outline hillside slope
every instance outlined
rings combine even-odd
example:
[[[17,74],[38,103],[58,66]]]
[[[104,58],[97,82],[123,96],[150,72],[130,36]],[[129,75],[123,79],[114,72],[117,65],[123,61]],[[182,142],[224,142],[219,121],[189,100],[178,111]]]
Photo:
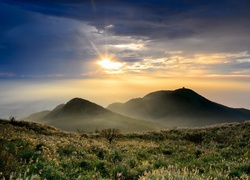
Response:
[[[45,111],[33,114],[26,118],[24,120],[46,123],[65,130],[71,131],[75,131],[78,129],[89,132],[90,131],[94,131],[95,129],[114,128],[118,128],[124,131],[141,131],[159,129],[160,127],[160,123],[156,123],[151,121],[142,120],[131,118],[115,113],[96,104],[87,100],[79,98],[74,98],[65,104],[61,104],[51,111]]]
[[[240,179],[250,179],[250,122],[223,124],[200,128],[175,128],[156,131],[125,133],[121,133],[119,138],[115,139],[112,145],[99,133],[85,133],[83,137],[81,133],[66,132],[53,127],[36,123],[21,121],[9,121],[0,119],[0,179],[58,179],[62,180],[71,179],[96,179],[100,180],[115,179],[127,179],[131,180],[168,179],[221,179],[225,180]]]
[[[250,111],[245,109],[236,109],[227,107],[211,101],[202,96],[190,89],[185,88],[181,88],[173,91],[158,91],[150,93],[145,96],[141,98],[132,99],[125,103],[115,103],[108,106],[107,108],[115,112],[134,118],[150,120],[153,120],[157,122],[164,122],[168,127],[183,126],[198,126],[209,125],[218,123],[229,122],[241,121],[250,119]]]

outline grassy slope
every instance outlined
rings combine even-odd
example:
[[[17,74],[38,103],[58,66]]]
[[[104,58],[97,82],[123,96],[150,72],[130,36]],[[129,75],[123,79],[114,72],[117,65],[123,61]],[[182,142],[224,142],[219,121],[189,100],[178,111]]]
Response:
[[[227,179],[246,178],[250,178],[250,122],[226,124],[196,129],[171,129],[159,131],[139,133],[125,133],[110,146],[106,140],[100,137],[98,133],[90,133],[86,135],[89,137],[83,137],[78,133],[68,133],[49,126],[34,123],[20,122],[12,122],[0,120],[0,173],[0,178],[13,176],[15,180],[18,176],[22,179],[30,178],[41,179],[146,179],[162,179],[162,177],[176,179],[183,179],[184,177],[188,179]]]

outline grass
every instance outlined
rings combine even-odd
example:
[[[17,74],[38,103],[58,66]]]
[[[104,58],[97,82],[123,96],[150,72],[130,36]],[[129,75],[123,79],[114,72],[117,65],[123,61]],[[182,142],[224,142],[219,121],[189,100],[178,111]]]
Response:
[[[249,179],[250,175],[250,122],[224,124],[201,128],[187,128],[179,129],[177,128],[158,131],[135,133],[124,133],[110,145],[106,139],[101,137],[99,132],[88,133],[83,136],[79,133],[72,133],[63,131],[49,126],[27,122],[0,120],[0,179],[17,179],[21,180],[38,179],[76,179],[80,180],[95,179],[127,179],[131,180],[136,179],[144,180],[153,179],[190,179],[194,180],[203,179]]]

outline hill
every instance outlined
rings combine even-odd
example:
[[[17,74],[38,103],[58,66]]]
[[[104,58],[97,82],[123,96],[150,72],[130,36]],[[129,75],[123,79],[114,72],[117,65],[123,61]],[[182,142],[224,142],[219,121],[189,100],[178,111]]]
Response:
[[[186,126],[190,127],[193,126],[201,126],[214,124],[218,123],[242,121],[250,119],[250,111],[246,109],[241,109],[231,108],[211,101],[202,96],[190,89],[185,88],[181,88],[173,91],[158,91],[150,93],[145,96],[141,98],[132,99],[125,103],[113,103],[106,108],[113,111],[124,115],[129,117],[141,119],[152,120],[156,122],[162,122],[169,127],[173,127]]]
[[[90,179],[127,179],[131,180],[170,179],[221,179],[225,180],[238,179],[250,179],[250,155],[249,151],[250,145],[250,122],[235,123],[215,125],[209,127],[195,128],[175,128],[158,131],[154,131],[131,133],[121,133],[111,146],[106,139],[101,136],[101,133],[85,133],[85,136],[79,133],[66,132],[46,125],[35,123],[20,121],[12,121],[0,120],[0,179]]]
[[[74,98],[65,104],[61,104],[51,111],[45,111],[33,114],[24,119],[30,121],[34,121],[42,123],[46,123],[65,130],[72,131],[76,131],[77,129],[88,132],[96,129],[113,128],[118,128],[124,131],[141,131],[159,129],[160,123],[156,123],[151,121],[141,120],[124,116],[106,109],[101,106],[87,100],[79,98]]]

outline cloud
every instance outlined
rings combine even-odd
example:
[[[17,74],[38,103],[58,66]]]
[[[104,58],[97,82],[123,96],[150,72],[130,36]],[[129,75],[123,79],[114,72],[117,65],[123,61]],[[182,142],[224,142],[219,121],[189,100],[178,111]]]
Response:
[[[229,54],[238,54],[242,52],[250,52],[250,13],[248,9],[250,2],[246,0],[237,1],[233,0],[212,1],[152,0],[144,1],[138,0],[134,1],[130,0],[120,1],[109,0],[105,1],[97,0],[86,1],[74,0],[38,1],[26,0],[0,0],[0,20],[3,25],[0,29],[0,48],[1,66],[5,68],[0,72],[13,72],[18,75],[46,76],[50,74],[61,74],[65,76],[75,76],[83,74],[90,74],[97,68],[92,61],[97,61],[100,55],[107,53],[113,54],[118,61],[126,63],[128,68],[121,72],[137,71],[152,73],[158,71],[162,73],[167,69],[169,74],[174,69],[173,73],[189,69],[190,73],[200,71],[211,73],[215,71],[219,73],[248,72],[249,62],[247,57],[234,61]]]
[[[2,71],[9,71],[14,72],[18,75],[22,75],[31,74],[35,76],[47,76],[47,74],[59,74],[76,75],[73,73],[77,72],[81,73],[81,71],[86,70],[83,63],[90,61],[94,56],[90,43],[88,40],[90,35],[94,28],[84,23],[63,18],[43,16],[21,11],[24,18],[29,20],[17,23],[11,23],[7,26],[0,29],[4,29],[0,36],[0,44],[2,44],[0,49],[1,67],[6,67],[6,69],[2,69]],[[13,10],[12,18],[14,22],[20,20],[18,12],[15,16],[15,14]],[[31,16],[34,18],[27,18]]]
[[[194,76],[219,75],[248,75],[250,67],[250,56],[247,52],[235,53],[229,53],[207,54],[195,54],[191,57],[187,56],[181,52],[175,51],[168,51],[166,57],[156,58],[152,57],[148,57],[143,59],[139,61],[134,61],[123,63],[123,65],[114,71],[111,69],[106,73],[111,74],[126,74],[137,73],[155,75],[167,75],[172,77],[177,76]],[[103,72],[106,72],[105,67]]]
[[[144,44],[120,44],[116,45],[110,45],[113,46],[115,48],[121,49],[132,50],[136,50],[134,51],[139,50],[140,50],[144,48]]]
[[[65,1],[33,1],[27,0],[21,1],[13,0],[11,1],[3,1],[5,2],[33,12],[37,12],[42,14],[75,19],[87,22],[100,30],[106,31],[115,35],[134,36],[144,36],[152,39],[165,37],[171,39],[189,37],[199,34],[204,34],[215,28],[226,24],[234,29],[236,29],[234,25],[237,21],[238,28],[239,31],[243,25],[249,24],[248,18],[250,13],[246,7],[250,4],[248,0],[234,1],[228,1],[224,0],[220,1],[183,1],[179,0],[175,1],[171,0],[161,1],[132,1],[128,0],[120,2],[114,1]],[[111,28],[106,28],[110,25],[114,26]],[[93,10],[93,3],[95,7]]]
[[[0,71],[0,77],[14,77],[16,75],[13,73],[1,73]]]

